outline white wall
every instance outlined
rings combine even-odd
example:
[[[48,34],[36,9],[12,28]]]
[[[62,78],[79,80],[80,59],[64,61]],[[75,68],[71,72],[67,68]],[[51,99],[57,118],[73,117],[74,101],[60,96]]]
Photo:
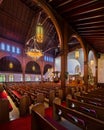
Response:
[[[100,58],[98,60],[98,82],[100,83],[104,83],[104,54],[102,54]]]
[[[55,57],[55,71],[61,71],[61,57],[57,57],[56,59]]]
[[[79,68],[79,73],[81,71],[80,67],[80,63],[75,59],[68,59],[67,70],[68,73],[71,74],[75,74],[75,72],[76,74],[75,69],[78,64]]]
[[[74,70],[76,65],[79,65],[80,67],[81,76],[83,76],[84,75],[84,54],[83,54],[83,49],[79,49],[79,58],[78,59],[75,59],[75,51],[72,51],[72,52],[68,53],[68,56],[67,56],[67,71],[71,73],[71,71],[72,71],[72,73],[75,73],[75,70]],[[72,62],[70,63],[70,61]],[[73,61],[72,60],[73,59]],[[71,70],[72,69],[72,70]]]

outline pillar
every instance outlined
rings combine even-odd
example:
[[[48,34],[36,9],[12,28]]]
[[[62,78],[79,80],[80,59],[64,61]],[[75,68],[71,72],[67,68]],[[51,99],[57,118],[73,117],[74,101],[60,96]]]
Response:
[[[88,59],[84,60],[84,83],[87,88],[88,86]]]

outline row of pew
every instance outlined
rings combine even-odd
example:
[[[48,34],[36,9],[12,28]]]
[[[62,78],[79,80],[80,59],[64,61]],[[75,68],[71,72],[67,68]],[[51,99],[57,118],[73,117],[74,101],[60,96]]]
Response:
[[[25,116],[23,115],[29,114],[30,110],[29,110],[31,105],[33,104],[46,102],[47,104],[48,102],[49,106],[52,106],[52,103],[54,99],[56,96],[62,98],[63,96],[63,91],[61,90],[59,85],[55,84],[56,85],[52,84],[35,84],[27,83],[29,84],[17,83],[19,84],[15,83],[9,83],[4,86],[4,87],[6,91],[12,99],[14,103],[15,103],[19,110],[20,116]]]
[[[98,129],[103,130],[104,128],[104,109],[102,102],[100,102],[102,105],[97,105],[98,98],[96,101],[97,95],[98,93],[99,95],[101,94],[99,93],[104,91],[104,89],[100,88],[101,89],[96,89],[92,91],[86,92],[86,94],[82,96],[83,95],[76,95],[76,98],[73,98],[73,96],[69,94],[66,98],[66,106],[61,105],[61,99],[59,98],[55,98],[53,102],[53,119],[49,119],[47,123],[47,121],[46,119],[42,114],[42,118],[40,115],[41,113],[40,111],[36,112],[37,111],[33,112],[32,111],[32,115],[36,114],[34,115],[38,117],[35,120],[33,115],[32,118],[33,119],[32,126],[32,130],[36,126],[38,129],[39,125],[39,121],[42,121],[44,122],[44,125],[49,124],[51,124],[52,128],[48,127],[53,130],[58,130],[57,126],[62,118],[63,118],[68,121],[74,124],[83,130],[93,130],[91,129],[98,130]],[[88,97],[91,93],[95,93],[95,91],[96,91],[95,98],[90,98],[88,103],[83,99],[84,98]],[[92,99],[93,99],[94,104],[89,103],[92,102]],[[60,126],[60,128],[64,129],[63,126]],[[55,121],[57,122],[57,123],[51,123]],[[79,97],[84,97],[82,98],[80,98],[79,100]],[[36,123],[34,127],[34,122]],[[101,97],[99,100],[102,99]],[[36,121],[38,119],[38,122]],[[46,128],[42,129],[45,130],[45,129]],[[103,98],[103,93],[102,96]],[[69,128],[70,130],[70,125]],[[42,120],[46,120],[44,121]],[[38,130],[37,128],[36,130]]]
[[[27,95],[28,95],[30,100],[30,104],[33,104],[39,102],[41,96],[42,101],[40,102],[43,102],[44,101],[49,103],[49,105],[52,105],[52,102],[56,95],[57,96],[61,98],[63,98],[63,92],[60,87],[61,86],[56,87],[58,86],[51,86],[51,84],[48,84],[48,87],[47,84],[44,84],[44,87],[43,84],[39,84],[39,85],[34,84],[34,86],[31,86],[31,83],[30,86],[27,86],[27,84],[23,85],[24,84],[20,85],[22,84],[18,85],[20,84],[16,84],[14,85],[10,85],[5,87],[6,89],[6,90],[12,98],[18,107],[19,103],[19,99],[20,100],[22,96]]]

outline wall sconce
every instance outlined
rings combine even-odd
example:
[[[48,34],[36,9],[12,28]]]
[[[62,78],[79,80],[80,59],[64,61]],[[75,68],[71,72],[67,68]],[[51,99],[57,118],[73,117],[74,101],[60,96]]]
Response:
[[[35,66],[33,64],[32,69],[34,72],[35,70]]]
[[[79,57],[79,50],[77,48],[75,51],[75,58],[78,59]]]
[[[90,65],[92,66],[94,64],[94,60],[92,60],[94,59],[90,60]]]
[[[12,69],[13,67],[13,63],[11,61],[9,64],[9,68]]]
[[[50,70],[52,69],[48,68],[48,72],[52,71]]]

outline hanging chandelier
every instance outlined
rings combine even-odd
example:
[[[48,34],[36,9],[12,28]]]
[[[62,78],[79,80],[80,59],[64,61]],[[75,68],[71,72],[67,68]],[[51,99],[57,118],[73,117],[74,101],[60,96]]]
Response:
[[[31,38],[26,44],[26,50],[25,51],[27,55],[35,60],[39,59],[42,55],[43,57],[43,53],[38,44],[36,41],[36,40],[35,36]]]

